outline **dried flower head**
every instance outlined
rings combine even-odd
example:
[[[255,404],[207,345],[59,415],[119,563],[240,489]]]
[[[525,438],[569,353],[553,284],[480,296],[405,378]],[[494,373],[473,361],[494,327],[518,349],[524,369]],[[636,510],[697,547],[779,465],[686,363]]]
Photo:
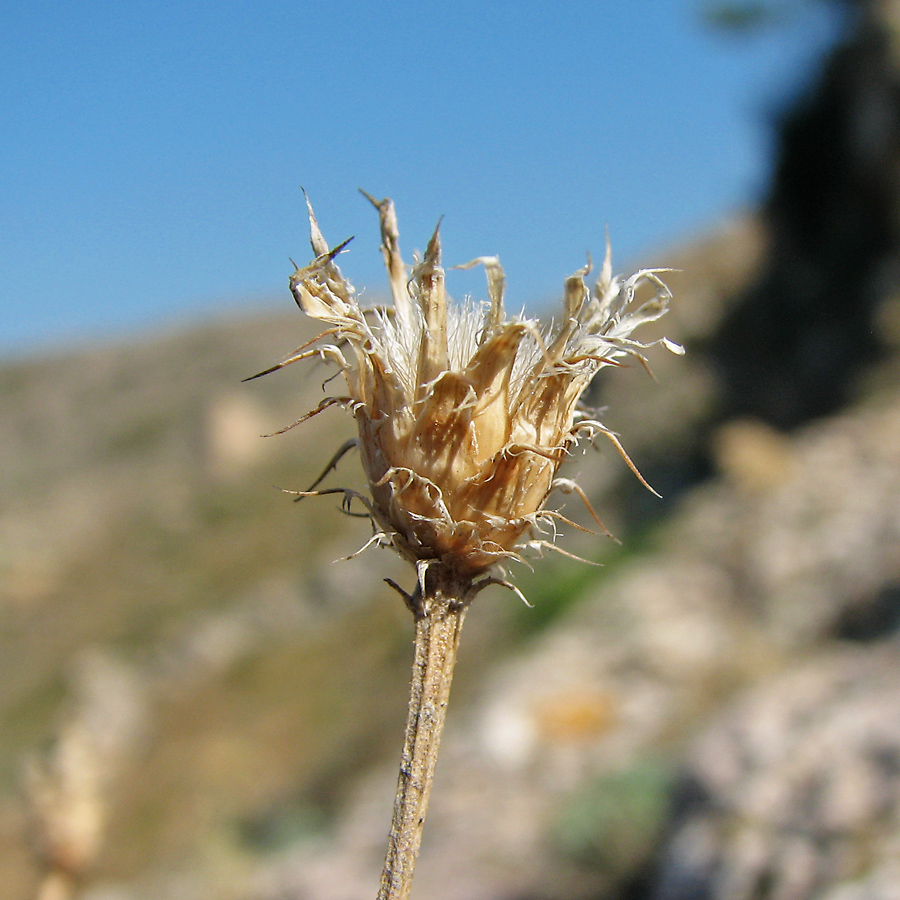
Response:
[[[378,201],[366,194],[380,213],[382,247],[393,299],[392,309],[362,308],[334,260],[348,242],[329,249],[308,202],[314,260],[290,276],[290,288],[301,310],[330,327],[267,372],[304,358],[317,357],[337,363],[345,377],[348,395],[328,398],[294,425],[337,403],[351,408],[357,421],[359,437],[342,447],[332,464],[352,446],[358,447],[372,496],[345,491],[346,498],[362,500],[377,529],[372,541],[390,545],[423,571],[438,562],[469,584],[503,560],[519,557],[524,549],[552,545],[540,535],[550,533],[560,514],[544,506],[555,489],[584,495],[573,481],[558,477],[559,468],[573,445],[602,433],[610,438],[633,469],[616,437],[579,402],[597,371],[628,355],[643,361],[646,345],[630,338],[635,328],[662,316],[672,296],[656,270],[643,270],[624,280],[612,277],[609,247],[593,291],[585,283],[591,262],[566,280],[561,322],[542,329],[534,319],[505,317],[504,273],[497,257],[481,257],[459,268],[481,265],[486,269],[489,303],[454,303],[447,298],[438,229],[433,234],[423,257],[408,268],[400,256],[396,218],[391,199]],[[653,288],[652,298],[635,303],[635,290],[644,282]],[[682,352],[677,345],[661,340],[671,351]]]

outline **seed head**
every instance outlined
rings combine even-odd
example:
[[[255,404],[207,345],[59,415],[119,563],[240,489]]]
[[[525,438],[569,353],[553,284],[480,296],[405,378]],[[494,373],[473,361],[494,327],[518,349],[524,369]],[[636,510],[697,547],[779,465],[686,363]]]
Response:
[[[400,256],[396,217],[391,199],[379,201],[365,194],[380,212],[382,247],[393,299],[393,308],[362,308],[334,260],[347,242],[329,250],[307,199],[314,261],[290,276],[290,289],[301,310],[329,327],[268,372],[300,359],[317,356],[338,364],[346,380],[347,396],[328,398],[295,425],[334,403],[350,407],[358,424],[358,436],[338,453],[357,445],[370,490],[369,498],[344,490],[346,499],[361,499],[376,526],[373,541],[389,545],[423,571],[436,562],[469,583],[529,547],[552,546],[541,538],[561,515],[544,507],[555,488],[585,496],[572,481],[558,477],[558,470],[574,444],[602,433],[610,438],[633,469],[616,437],[578,403],[597,371],[629,355],[643,361],[646,345],[630,338],[634,328],[662,317],[672,296],[656,270],[643,270],[624,280],[612,277],[609,244],[597,283],[590,291],[585,282],[591,262],[565,280],[563,319],[543,328],[533,319],[505,316],[504,273],[497,257],[480,257],[459,268],[482,265],[486,270],[489,302],[451,302],[446,295],[439,231],[433,233],[423,257],[408,268]],[[634,291],[643,282],[654,288],[652,299],[636,304]],[[658,342],[677,353],[682,348],[664,339]]]

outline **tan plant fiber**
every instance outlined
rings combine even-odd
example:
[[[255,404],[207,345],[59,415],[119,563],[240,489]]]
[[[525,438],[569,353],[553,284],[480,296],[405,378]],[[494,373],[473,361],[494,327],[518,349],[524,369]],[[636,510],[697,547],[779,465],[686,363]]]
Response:
[[[559,514],[544,507],[553,490],[578,491],[572,481],[556,476],[573,445],[603,433],[624,453],[616,437],[578,403],[597,371],[628,355],[642,360],[647,345],[629,337],[637,327],[662,317],[672,296],[655,270],[642,270],[624,281],[612,277],[609,247],[593,291],[584,283],[590,264],[566,279],[563,314],[558,324],[542,329],[534,319],[507,317],[504,308],[504,273],[497,257],[481,257],[459,268],[483,265],[487,274],[489,303],[454,303],[446,296],[439,231],[435,230],[423,257],[408,269],[400,256],[396,218],[392,201],[369,198],[380,213],[382,244],[393,300],[392,309],[363,309],[334,260],[347,242],[329,250],[310,207],[311,243],[317,258],[291,276],[289,287],[304,313],[327,324],[330,328],[274,368],[314,355],[337,363],[345,376],[348,395],[328,398],[300,422],[337,402],[351,408],[358,424],[358,446],[372,496],[362,499],[378,528],[373,541],[388,544],[420,568],[443,563],[471,580],[529,547],[548,546],[541,536]],[[643,282],[653,287],[653,297],[636,304],[635,291]],[[681,349],[665,339],[659,342],[678,353]]]
[[[347,394],[327,398],[289,428],[336,404],[349,408],[356,418],[359,436],[343,445],[326,469],[326,475],[349,449],[358,448],[369,487],[368,497],[347,489],[316,490],[324,475],[299,497],[343,492],[347,509],[358,500],[372,519],[374,534],[369,542],[390,546],[417,568],[417,584],[412,594],[398,589],[416,618],[416,644],[407,729],[379,900],[404,900],[409,894],[434,772],[463,619],[470,601],[491,583],[516,588],[494,572],[529,549],[555,548],[556,520],[569,521],[545,504],[555,490],[578,494],[596,518],[583,492],[573,481],[558,476],[560,466],[577,443],[605,434],[640,478],[615,435],[579,403],[596,372],[629,356],[646,364],[644,351],[656,342],[679,354],[682,348],[664,339],[644,344],[630,337],[636,328],[663,316],[672,297],[658,270],[642,270],[624,280],[612,276],[609,243],[597,283],[587,288],[591,262],[566,279],[561,319],[546,328],[528,317],[507,317],[504,307],[504,273],[497,257],[480,257],[459,268],[485,267],[489,302],[452,302],[446,294],[439,230],[434,231],[423,256],[408,267],[401,258],[394,203],[364,195],[378,208],[384,257],[393,300],[392,308],[362,308],[335,261],[349,241],[329,249],[307,198],[314,261],[290,277],[291,294],[304,313],[328,326],[320,335],[262,374],[314,356],[337,364],[345,379]],[[641,284],[651,288],[649,300],[635,298]]]

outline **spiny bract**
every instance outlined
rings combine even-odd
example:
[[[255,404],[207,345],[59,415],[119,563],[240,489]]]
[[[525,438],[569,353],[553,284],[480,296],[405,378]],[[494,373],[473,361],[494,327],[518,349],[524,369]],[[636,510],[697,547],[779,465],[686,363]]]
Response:
[[[672,296],[656,270],[642,270],[624,280],[612,277],[609,244],[600,274],[592,292],[585,283],[590,263],[565,280],[563,317],[557,324],[542,328],[535,320],[505,316],[504,273],[497,257],[481,257],[461,267],[485,266],[490,303],[454,303],[446,296],[439,233],[436,229],[423,256],[409,269],[400,256],[395,212],[391,199],[379,201],[365,194],[380,212],[382,247],[393,299],[393,308],[362,308],[334,260],[347,242],[329,250],[307,199],[314,261],[290,276],[290,289],[301,310],[330,327],[267,372],[304,358],[317,357],[337,363],[345,377],[348,395],[328,398],[294,425],[337,403],[353,410],[359,437],[342,447],[332,464],[352,446],[358,447],[372,496],[344,491],[346,500],[359,499],[376,525],[372,541],[390,545],[422,572],[437,563],[470,584],[504,559],[519,557],[523,549],[553,545],[542,537],[562,515],[544,506],[554,489],[583,494],[575,483],[557,474],[570,448],[583,438],[608,435],[631,466],[616,437],[578,403],[597,370],[628,354],[641,360],[648,345],[629,337],[637,327],[663,316]],[[635,289],[644,282],[653,288],[653,296],[642,304],[635,301]],[[655,341],[680,354],[679,346],[663,338]]]

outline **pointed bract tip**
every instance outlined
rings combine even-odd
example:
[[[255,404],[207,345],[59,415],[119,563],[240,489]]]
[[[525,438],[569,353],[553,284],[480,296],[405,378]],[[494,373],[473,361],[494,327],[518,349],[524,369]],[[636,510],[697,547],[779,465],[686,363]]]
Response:
[[[608,223],[605,229],[605,250],[604,259],[598,279],[598,284],[604,289],[611,284],[612,276],[612,254]]]
[[[317,257],[325,255],[328,251],[328,245],[318,225],[309,197],[304,189],[301,187],[303,193],[307,208],[310,227],[310,241],[313,251]]]
[[[386,199],[379,201],[372,195],[363,189],[358,187],[358,190],[375,208],[380,210],[382,206],[386,201]]]
[[[443,219],[442,215],[438,220],[434,231],[426,249],[424,261],[432,265],[439,265],[441,260],[441,252],[440,229]]]
[[[329,260],[332,260],[343,251],[352,240],[354,240],[354,236],[350,236],[334,248],[328,249],[326,244],[326,249],[324,253],[319,256],[326,256]]]

